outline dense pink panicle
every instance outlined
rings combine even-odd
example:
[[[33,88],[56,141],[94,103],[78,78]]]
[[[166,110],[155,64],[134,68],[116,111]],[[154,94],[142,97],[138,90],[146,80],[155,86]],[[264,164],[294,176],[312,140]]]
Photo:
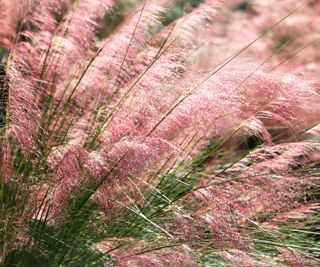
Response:
[[[84,181],[86,173],[82,166],[88,156],[88,153],[80,147],[72,146],[74,147],[64,147],[56,148],[54,152],[50,155],[49,160],[50,167],[54,170],[54,183],[52,195],[51,200],[51,208],[54,216],[58,214],[58,213],[62,211],[71,192],[74,190]]]
[[[146,3],[144,7],[130,18],[127,18],[118,28],[115,33],[103,40],[99,45],[100,53],[91,55],[93,60],[89,68],[81,79],[81,82],[75,92],[75,99],[77,99],[77,103],[84,107],[91,112],[97,100],[103,103],[109,101],[112,97],[113,101],[108,106],[112,107],[116,102],[117,96],[116,91],[121,97],[127,88],[122,88],[123,85],[142,72],[153,59],[154,54],[143,57],[137,54],[146,44],[150,39],[152,35],[149,31],[148,27],[157,25],[161,13],[164,9],[162,7],[166,1],[161,1],[157,3],[151,2]],[[85,113],[81,119],[82,125],[78,123],[74,124],[71,128],[71,140],[76,136],[84,136],[86,131],[82,126],[90,124],[91,119],[90,114]],[[113,142],[118,140],[117,135],[121,133],[122,126],[129,130],[132,125],[130,122],[119,122],[116,118],[117,124],[116,129],[109,131]],[[58,89],[58,95],[63,93],[66,85],[64,82],[62,88]],[[81,142],[80,138],[76,138],[73,142]],[[148,61],[141,64],[144,59]]]
[[[206,231],[208,230],[207,224],[203,219],[198,217],[193,214],[187,214],[180,210],[178,206],[173,208],[175,215],[167,219],[166,223],[168,232],[177,238],[177,240],[180,240],[188,244],[192,247],[195,244],[201,240],[208,238]],[[209,239],[212,240],[212,236],[209,236]]]
[[[182,250],[178,252],[176,248],[174,249],[164,249],[160,251],[147,253],[141,254],[143,255],[134,256],[127,258],[121,258],[121,255],[116,261],[119,267],[131,266],[136,267],[149,267],[153,266],[166,267],[184,266],[189,267],[194,267],[198,266],[191,256]]]
[[[186,71],[184,65],[178,61],[173,63],[174,58],[165,56],[149,70],[153,78],[149,80],[142,80],[137,86],[129,99],[113,119],[101,139],[107,146],[121,139],[147,135],[152,131],[152,136],[174,142],[184,135],[191,129],[198,128],[210,137],[217,136],[222,136],[239,126],[241,130],[236,134],[249,135],[254,135],[270,145],[272,137],[265,127],[281,124],[285,127],[298,130],[316,121],[320,109],[315,105],[319,98],[311,84],[292,76],[276,77],[260,72],[255,73],[248,81],[242,84],[251,74],[251,71],[237,70],[233,66],[217,74],[208,81],[197,88],[204,78],[204,73],[197,73],[193,71]],[[157,125],[159,121],[174,104],[175,102],[184,97],[190,89],[191,93],[164,118],[163,122]],[[167,71],[160,71],[163,66],[167,67]],[[308,116],[308,120],[300,119]]]
[[[63,23],[59,25],[58,33],[54,41],[60,44],[53,48],[53,52],[51,60],[60,66],[55,71],[59,73],[61,82],[58,86],[66,87],[73,75],[90,54],[94,47],[94,35],[99,26],[99,22],[101,22],[103,18],[111,9],[115,5],[115,0],[96,0],[98,1],[83,0],[76,4],[65,17]],[[61,87],[60,90],[64,90]]]
[[[259,165],[261,169],[267,170],[271,172],[278,172],[284,174],[286,174],[296,167],[306,163],[311,160],[312,162],[312,158],[311,156],[317,148],[317,144],[310,142],[301,142],[297,143],[291,143],[273,146],[274,147],[267,147],[259,149],[252,154],[251,159]]]
[[[146,4],[143,8],[132,17],[124,22],[115,33],[102,42],[100,45],[101,52],[97,56],[88,70],[85,74],[77,94],[86,97],[80,101],[87,101],[92,102],[98,94],[102,94],[104,98],[108,97],[119,85],[119,79],[124,72],[129,66],[122,66],[128,61],[134,60],[138,52],[150,37],[150,33],[148,27],[157,23],[160,14],[163,10],[160,3],[155,4],[151,2]]]
[[[52,168],[54,177],[50,199],[50,203],[52,212],[52,216],[59,214],[64,209],[67,200],[70,194],[76,193],[80,186],[93,179],[97,182],[101,180],[108,167],[102,158],[97,153],[90,153],[81,147],[76,145],[68,147],[62,146],[55,149],[50,155],[48,160],[51,168]]]
[[[311,215],[312,215],[317,212],[320,208],[320,203],[309,203],[298,206],[298,207],[283,213],[278,214],[268,221],[263,223],[264,226],[275,227],[279,224],[286,223],[290,223],[290,221],[307,219],[306,218]]]
[[[117,166],[117,177],[125,177],[129,175],[134,175],[139,171],[149,167],[153,166],[158,160],[163,159],[165,154],[169,154],[175,149],[172,144],[164,140],[155,138],[146,138],[144,139],[125,140],[114,144],[111,148],[106,148],[106,150],[103,154],[107,161],[111,162],[115,165],[122,158],[121,162]]]
[[[159,162],[176,149],[173,145],[166,141],[161,139],[151,138],[146,138],[144,139],[126,140],[116,143],[110,148],[106,147],[106,150],[101,153],[106,162],[110,164],[109,170],[106,175],[105,180],[95,197],[100,205],[105,209],[107,215],[112,212],[113,213],[117,212],[117,209],[130,204],[141,202],[141,195],[137,189],[138,187],[142,186],[140,181],[135,181],[134,183],[127,179],[129,177],[138,175],[144,170],[153,168],[159,164]]]
[[[281,180],[275,179],[277,176],[285,178],[288,176],[293,176],[289,173],[295,168],[313,161],[311,155],[316,147],[317,146],[310,143],[300,143],[291,143],[284,145],[277,145],[269,147],[264,147],[257,149],[252,153],[230,168],[227,173],[223,175],[223,179],[220,183],[219,179],[212,184],[213,188],[219,188],[219,185],[227,187],[236,191],[235,185],[240,186],[243,182],[243,188],[247,188],[249,190],[254,190],[254,185],[256,186],[265,185],[271,182],[276,183],[281,183]],[[274,178],[269,176],[269,174],[273,174]],[[234,177],[235,174],[239,177]],[[210,196],[211,194],[207,194],[205,195]],[[232,184],[226,183],[228,181]]]
[[[94,180],[99,181],[101,180],[108,169],[110,169],[109,165],[105,162],[107,161],[98,153],[96,152],[93,152],[89,153],[85,163],[84,163],[83,167],[89,171],[91,178],[94,178]]]
[[[212,237],[212,243],[215,247],[220,248],[231,248],[238,249],[249,250],[253,248],[253,244],[251,240],[244,234],[239,232],[237,228],[237,216],[232,216],[234,210],[223,204],[219,206],[215,205],[213,209],[206,210],[202,210],[198,213],[203,213],[203,218],[210,228],[211,233]],[[201,215],[197,218],[200,219]]]
[[[14,66],[10,66],[7,72],[8,82],[9,88],[9,98],[8,115],[9,117],[8,134],[14,137],[18,142],[23,150],[28,151],[32,151],[35,149],[34,144],[35,140],[35,136],[38,128],[40,116],[38,109],[35,107],[33,81],[26,77],[23,77],[21,73]]]
[[[255,127],[266,140],[270,142],[270,137],[262,126],[262,122],[268,122],[268,118],[275,118],[278,122],[287,124],[286,126],[294,124],[298,128],[305,125],[307,121],[298,121],[302,114],[308,113],[311,122],[315,120],[319,111],[315,104],[319,96],[314,91],[312,87],[300,80],[301,84],[297,82],[297,78],[290,77],[281,79],[261,72],[255,73],[246,83],[242,84],[251,73],[250,71],[236,70],[232,67],[214,75],[209,81],[196,88],[203,78],[190,78],[197,75],[186,75],[184,82],[188,89],[193,89],[192,93],[183,102],[177,106],[158,128],[154,133],[161,136],[169,136],[174,133],[181,132],[189,127],[199,126],[206,131],[208,136],[221,136],[234,127],[239,126],[241,122],[257,117],[256,122],[259,122],[259,127]],[[307,101],[311,104],[309,109],[304,105]]]
[[[0,46],[2,46],[11,47],[15,38],[16,38],[16,30],[19,17],[22,16],[21,11],[20,0],[4,0],[0,2],[0,22],[1,26],[0,33]]]
[[[281,254],[282,256],[285,260],[289,267],[314,267],[318,266],[318,264],[315,260],[309,259],[306,258],[301,255],[298,254],[298,253],[291,249],[281,248],[279,246],[278,250]]]
[[[52,37],[56,28],[57,24],[54,13],[59,14],[63,6],[68,4],[69,0],[63,0],[59,5],[56,0],[46,0],[42,1],[40,5],[38,1],[29,2],[23,9],[25,13],[21,23],[22,23],[21,29],[19,29],[19,34],[17,42],[13,48],[16,55],[15,62],[25,73],[31,76],[35,79],[39,79],[40,74],[44,67],[43,64],[50,45],[52,41]],[[32,27],[38,30],[36,31],[31,31]]]
[[[130,266],[133,267],[175,267],[177,266],[194,267],[198,266],[194,260],[192,256],[191,248],[185,245],[180,246],[176,246],[172,248],[164,248],[152,250],[152,247],[147,244],[143,242],[138,242],[135,247],[129,246],[124,246],[123,248],[115,250],[110,253],[112,257],[113,263],[120,267]],[[118,244],[116,243],[121,243],[121,239],[116,242],[112,241],[105,241],[95,245],[100,251],[109,251]],[[150,252],[138,253],[145,250],[151,250]]]
[[[161,118],[184,93],[188,89],[192,89],[201,79],[197,73],[189,73],[186,69],[185,65],[180,58],[182,53],[175,46],[170,52],[159,59],[152,67],[148,73],[153,78],[149,79],[143,78],[136,87],[130,98],[110,124],[107,131],[102,138],[106,143],[114,142],[124,136],[141,135],[147,135],[153,128]],[[211,106],[215,104],[207,98],[209,95],[218,99],[220,95],[213,88],[212,92],[206,89],[187,98],[185,102],[178,106],[168,118],[166,118],[165,123],[160,125],[160,129],[156,131],[155,136],[171,140],[178,134],[183,135],[193,121],[196,115],[202,116],[206,116],[207,112],[221,111],[216,108],[214,111]],[[202,112],[207,108],[212,108],[204,113]],[[192,113],[194,109],[197,113]],[[203,121],[197,120],[201,123]]]
[[[187,199],[194,204],[195,211],[192,216],[201,219],[209,225],[214,239],[215,246],[226,248],[246,249],[250,248],[250,241],[243,232],[237,229],[237,225],[245,223],[248,218],[256,217],[266,212],[271,213],[288,210],[299,205],[298,201],[305,193],[308,187],[313,181],[312,176],[305,179],[290,173],[292,169],[301,164],[307,166],[308,162],[312,162],[309,156],[311,152],[309,144],[302,144],[297,143],[263,148],[256,150],[253,154],[236,164],[222,176],[218,177],[214,181],[210,180],[211,186],[208,185],[192,194],[196,199]]]
[[[147,134],[160,119],[162,114],[166,112],[179,97],[183,93],[186,83],[191,81],[189,80],[184,83],[178,80],[183,78],[186,68],[184,60],[184,49],[188,51],[192,50],[187,43],[193,40],[185,34],[193,27],[205,24],[215,13],[219,1],[208,1],[189,15],[190,16],[183,20],[182,26],[175,28],[172,34],[165,31],[159,33],[163,40],[169,37],[164,47],[168,44],[170,54],[166,53],[158,59],[148,72],[146,76],[152,79],[142,77],[137,86],[134,80],[126,86],[130,90],[132,86],[136,87],[133,94],[132,99],[128,105],[120,111],[120,115],[114,119],[108,129],[113,129],[107,132],[104,139],[110,142],[114,138],[118,138],[130,130],[130,134]],[[118,134],[115,137],[113,134],[116,130]],[[185,21],[189,22],[185,26]],[[168,136],[168,140],[173,138]],[[153,52],[152,48],[148,51]],[[148,106],[145,105],[147,100]],[[173,38],[173,43],[170,42]],[[134,102],[134,107],[131,103]]]
[[[106,144],[109,144],[117,141],[124,136],[144,136],[148,134],[156,123],[161,119],[161,115],[165,113],[184,90],[183,86],[177,86],[180,77],[182,78],[186,67],[182,60],[180,52],[176,47],[170,49],[170,53],[166,53],[155,62],[144,77],[136,84],[131,93],[128,100],[119,111],[117,109],[117,114],[109,124],[107,129],[101,138]],[[134,84],[130,83],[124,88],[125,92],[131,89]],[[154,54],[153,50],[150,51]]]
[[[253,267],[257,266],[252,258],[244,252],[243,251],[232,249],[234,250],[218,252],[217,254],[221,257],[228,263],[235,267]]]

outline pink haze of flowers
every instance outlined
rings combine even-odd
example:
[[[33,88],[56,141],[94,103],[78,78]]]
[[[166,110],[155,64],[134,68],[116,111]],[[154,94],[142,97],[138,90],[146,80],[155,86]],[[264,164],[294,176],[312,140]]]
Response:
[[[157,186],[159,174],[165,175],[191,161],[213,140],[223,140],[220,149],[237,153],[232,146],[251,136],[257,137],[261,145],[223,172],[216,174],[211,167],[218,162],[211,158],[205,164],[203,172],[191,192],[179,200],[170,209],[174,216],[164,219],[162,227],[175,245],[152,251],[152,245],[142,240],[137,241],[135,246],[116,247],[123,241],[119,237],[94,244],[101,251],[108,251],[116,266],[198,266],[196,256],[201,242],[208,239],[207,246],[215,247],[215,256],[233,266],[275,266],[255,254],[254,241],[246,230],[251,224],[266,232],[278,231],[279,223],[308,217],[319,209],[319,203],[301,203],[310,188],[317,183],[318,175],[311,172],[303,175],[293,171],[301,166],[312,168],[319,160],[318,149],[319,131],[314,126],[318,123],[320,112],[319,86],[314,68],[319,62],[315,46],[308,47],[308,63],[300,53],[291,63],[279,64],[303,45],[303,37],[295,34],[303,31],[307,39],[314,40],[317,22],[312,20],[319,1],[312,1],[288,18],[282,18],[294,10],[293,1],[268,1],[267,8],[256,2],[254,14],[240,15],[237,23],[231,16],[236,1],[207,0],[184,16],[164,27],[162,20],[173,1],[142,1],[123,13],[123,19],[111,34],[98,38],[105,16],[113,14],[118,1],[108,0],[91,0],[71,1],[67,0],[23,1],[5,0],[0,2],[0,46],[7,49],[6,82],[9,89],[5,134],[0,143],[0,176],[4,183],[23,181],[24,177],[15,168],[14,148],[31,160],[33,167],[48,170],[43,177],[29,176],[32,181],[26,206],[30,209],[29,218],[42,218],[45,213],[49,225],[56,227],[67,210],[69,197],[92,182],[99,185],[89,198],[98,204],[105,220],[116,220],[127,206],[142,206],[147,204],[141,191],[152,191]],[[316,261],[291,249],[278,247],[278,254],[282,262],[290,266],[316,266]],[[271,40],[258,40],[246,50],[242,48],[266,29],[282,19],[282,23],[271,32]],[[278,44],[285,33],[287,38],[294,37],[293,46],[287,47],[264,62],[274,51],[271,45]],[[268,219],[259,222],[261,214],[268,214]],[[182,206],[191,207],[181,213]],[[301,29],[301,23],[306,25],[307,30]],[[279,134],[282,143],[276,140]],[[122,238],[129,243],[133,240]]]

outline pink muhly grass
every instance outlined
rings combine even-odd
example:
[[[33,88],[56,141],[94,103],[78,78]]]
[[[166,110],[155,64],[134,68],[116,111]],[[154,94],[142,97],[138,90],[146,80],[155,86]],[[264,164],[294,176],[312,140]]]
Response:
[[[40,75],[43,70],[45,62],[45,55],[48,51],[51,44],[53,34],[57,27],[57,23],[55,19],[55,14],[60,14],[63,4],[67,5],[67,1],[62,1],[60,7],[55,0],[49,0],[47,1],[43,1],[41,5],[36,1],[31,2],[21,7],[25,12],[21,18],[21,25],[18,29],[18,34],[16,42],[13,44],[15,53],[17,54],[14,60],[19,66],[19,68],[24,69],[24,74],[32,76],[35,79],[39,79],[38,75]],[[45,77],[41,77],[42,80]],[[33,27],[35,30],[32,31]]]
[[[256,15],[251,26],[258,36],[254,42],[235,52],[232,33],[242,33],[230,18],[216,15],[224,3],[230,17],[235,11],[231,11],[238,2],[210,0],[192,6],[178,21],[176,17],[168,26],[162,24],[173,1],[133,1],[133,7],[123,13],[110,34],[101,38],[95,34],[100,30],[105,30],[102,22],[111,18],[123,4],[111,0],[47,1],[21,1],[18,12],[13,6],[15,1],[0,2],[3,28],[0,32],[0,46],[5,48],[5,65],[0,78],[0,139],[1,216],[0,243],[3,249],[0,259],[7,266],[29,260],[50,266],[108,265],[125,266],[193,266],[224,262],[233,266],[253,266],[266,263],[259,255],[276,256],[275,262],[285,261],[292,266],[303,266],[305,257],[309,265],[308,252],[294,254],[279,223],[289,224],[292,215],[314,218],[318,211],[318,157],[319,90],[316,76],[290,73],[284,68],[268,70],[281,62],[280,56],[269,57],[269,43],[260,46],[252,55],[251,63],[243,57],[243,52],[262,41],[266,33],[259,33],[260,28],[268,28],[274,39],[281,39],[273,29],[279,29],[282,22],[302,11],[304,24],[314,14],[308,5],[304,11],[291,9],[287,0],[283,12],[283,19],[270,28],[267,15]],[[226,51],[232,51],[234,56],[218,55],[202,62],[201,51],[208,49],[206,41],[224,39],[214,26],[221,27],[226,23]],[[245,25],[250,25],[251,10],[248,14],[239,16]],[[307,24],[308,34],[313,37],[314,29]],[[303,30],[294,24],[289,35],[294,35],[295,29]],[[298,34],[296,46],[289,54],[300,48]],[[304,64],[297,61],[297,70]],[[261,56],[268,57],[261,64]],[[264,241],[265,249],[259,250]]]
[[[237,250],[233,250],[229,251],[219,252],[218,255],[219,255],[226,260],[226,262],[232,265],[233,266],[243,266],[252,267],[256,266],[256,265],[253,259],[245,253],[241,251]]]
[[[312,259],[308,259],[306,258],[302,255],[300,255],[296,252],[294,250],[282,248],[278,248],[278,249],[288,265],[288,266],[292,267],[296,267],[311,266],[309,267],[317,266],[317,262]]]
[[[298,208],[290,209],[289,211],[277,214],[277,215],[270,220],[264,223],[265,226],[276,227],[282,223],[289,223],[290,221],[297,220],[302,220],[315,213],[320,208],[319,203],[309,203],[307,204],[301,204],[303,205],[296,207]]]
[[[1,46],[6,46],[10,47],[14,41],[16,37],[16,26],[18,22],[19,18],[21,18],[22,14],[22,8],[20,5],[19,0],[8,0],[4,1],[1,1],[0,6],[1,24],[2,28],[0,36],[1,38]]]
[[[213,184],[201,187],[188,197],[185,201],[198,204],[194,206],[195,210],[190,215],[197,222],[201,220],[210,227],[215,247],[248,250],[253,242],[250,239],[240,227],[259,219],[260,216],[270,216],[297,207],[299,204],[298,200],[304,197],[309,186],[316,180],[316,177],[304,177],[295,176],[290,173],[291,168],[295,168],[296,164],[307,164],[310,160],[309,155],[311,152],[309,144],[293,144],[290,146],[276,146],[269,148],[262,148],[233,166],[224,174],[216,177],[212,174],[213,181],[207,181]],[[188,221],[193,233],[195,233],[196,227],[192,221]],[[304,157],[305,163],[300,162]],[[209,178],[203,177],[204,182]],[[199,235],[203,230],[199,229]],[[194,196],[197,201],[192,200]],[[183,232],[188,233],[189,229]],[[263,227],[267,227],[267,224],[263,225]]]
[[[54,38],[53,42],[57,43],[53,51],[51,60],[57,63],[59,70],[54,70],[59,73],[62,84],[57,86],[67,86],[67,82],[72,78],[72,72],[76,72],[77,68],[80,68],[83,63],[90,54],[90,53],[94,47],[94,35],[99,26],[99,23],[115,4],[113,0],[101,0],[97,1],[80,1],[79,3],[75,3],[72,9],[70,9],[64,21],[57,30],[58,34]],[[80,31],[82,35],[78,35]],[[63,62],[56,62],[61,60]],[[86,11],[90,10],[90,12]]]
[[[10,151],[9,144],[4,141],[1,141],[0,146],[0,154],[1,156],[0,161],[1,175],[1,179],[6,182],[9,182],[12,174],[11,171],[11,164]]]
[[[7,71],[9,88],[8,111],[9,125],[7,130],[8,134],[14,136],[20,144],[21,149],[31,151],[35,149],[35,140],[36,130],[39,126],[40,113],[36,107],[34,101],[34,94],[33,90],[34,82],[29,78],[31,77],[26,78],[22,76],[18,69],[13,65]]]
[[[125,78],[121,77],[125,74],[123,70],[129,68],[123,64],[128,64],[128,61],[133,60],[139,50],[149,38],[149,32],[148,27],[157,22],[160,12],[163,10],[159,4],[151,3],[147,3],[140,7],[139,11],[121,25],[114,35],[112,35],[106,40],[101,43],[97,55],[93,57],[92,65],[84,75],[82,82],[79,89],[80,94],[84,90],[87,91],[83,94],[89,96],[102,94],[104,95],[113,93],[112,90],[116,90],[119,85],[119,82]],[[103,90],[99,93],[91,90]]]
[[[86,179],[93,178],[99,179],[99,173],[97,177],[91,177],[91,173],[85,167],[86,163],[89,159],[88,152],[81,148],[82,147],[72,146],[71,148],[63,147],[55,149],[54,153],[51,154],[49,159],[50,167],[53,171],[54,181],[54,185],[50,185],[53,191],[51,199],[52,203],[51,208],[54,216],[57,212],[61,212],[64,208],[69,195],[75,191],[82,184],[84,184]],[[95,168],[99,168],[96,164]],[[93,164],[91,161],[91,165]]]
[[[144,251],[142,250],[148,251],[148,244],[142,244],[133,248],[129,247],[125,247],[119,250],[115,250],[112,254],[114,263],[118,266],[146,266],[144,267],[153,266],[178,266],[182,265],[187,267],[191,267],[198,266],[192,257],[192,252],[190,248],[186,246],[178,246],[173,248],[165,248],[161,250],[157,251],[152,251],[144,253],[139,254],[139,250]],[[116,243],[121,243],[122,239],[111,242],[102,242],[96,245],[99,250],[106,251],[110,250],[118,244]]]

